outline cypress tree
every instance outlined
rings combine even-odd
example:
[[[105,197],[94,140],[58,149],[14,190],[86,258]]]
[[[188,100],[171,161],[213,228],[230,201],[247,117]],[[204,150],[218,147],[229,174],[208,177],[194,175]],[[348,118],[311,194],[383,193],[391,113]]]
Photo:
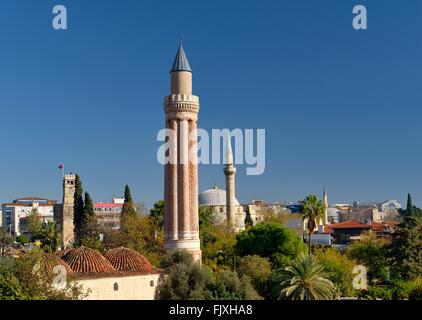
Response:
[[[98,224],[94,209],[93,201],[88,192],[85,192],[85,202],[82,223],[83,223],[80,230],[80,244],[93,249],[101,250],[101,242],[99,236],[99,231]]]
[[[122,224],[126,218],[136,216],[136,212],[134,203],[133,202],[129,186],[127,185],[125,186],[124,199],[125,197],[124,203],[121,214],[121,218]]]
[[[74,234],[75,232],[75,244],[78,245],[80,244],[80,240],[81,236],[80,231],[82,230],[84,222],[84,208],[83,193],[83,189],[82,182],[80,176],[76,173],[75,182],[74,205],[74,225],[75,229]]]
[[[414,212],[414,207],[412,201],[411,195],[412,194],[408,193],[407,204],[406,215],[408,216],[412,216]]]
[[[85,192],[85,199],[84,212],[84,216],[85,220],[88,220],[90,218],[96,218],[93,203],[92,198],[91,198],[89,193],[87,192]]]

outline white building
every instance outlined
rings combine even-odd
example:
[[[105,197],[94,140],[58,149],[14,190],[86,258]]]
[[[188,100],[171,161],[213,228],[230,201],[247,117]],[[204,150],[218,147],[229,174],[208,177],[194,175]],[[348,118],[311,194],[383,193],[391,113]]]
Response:
[[[104,226],[108,226],[114,229],[119,229],[120,227],[121,213],[123,208],[124,202],[124,198],[114,196],[112,202],[96,202],[94,205],[94,211],[96,215],[98,223]]]
[[[19,235],[26,232],[24,225],[25,225],[25,218],[30,215],[32,211],[36,210],[37,212],[44,221],[53,221],[55,200],[50,200],[45,198],[33,197],[28,197],[24,198],[16,199],[9,203],[2,203],[2,226],[7,229],[11,231],[14,235]]]

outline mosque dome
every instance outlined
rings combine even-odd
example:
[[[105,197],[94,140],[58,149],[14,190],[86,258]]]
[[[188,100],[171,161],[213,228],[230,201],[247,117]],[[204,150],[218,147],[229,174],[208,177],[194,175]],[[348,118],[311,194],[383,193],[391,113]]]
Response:
[[[138,252],[127,248],[121,247],[119,248],[111,249],[106,252],[104,256],[112,265],[116,270],[121,271],[130,271],[144,273],[152,273],[156,270],[145,257]]]
[[[98,252],[92,249],[85,247],[80,247],[69,250],[62,258],[72,269],[74,272],[81,273],[91,273],[104,275],[105,274],[115,273],[116,271],[110,262],[103,256]]]
[[[73,275],[73,271],[69,265],[64,261],[58,257],[54,254],[48,253],[43,253],[42,256],[42,260],[46,268],[51,271],[58,265],[61,265],[66,269],[68,277]]]
[[[199,194],[199,203],[200,205],[211,206],[225,206],[226,204],[226,192],[227,191],[219,189],[216,185],[211,189],[205,190],[205,191]],[[239,206],[239,203],[237,199],[235,199],[235,204]]]

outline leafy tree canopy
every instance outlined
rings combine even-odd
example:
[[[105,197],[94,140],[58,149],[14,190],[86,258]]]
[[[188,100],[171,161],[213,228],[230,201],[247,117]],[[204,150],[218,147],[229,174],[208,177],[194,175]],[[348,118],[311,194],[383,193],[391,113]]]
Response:
[[[390,263],[388,253],[388,242],[384,239],[377,238],[374,234],[363,235],[360,241],[355,242],[348,247],[347,254],[348,257],[357,261],[368,269],[368,278],[372,284],[387,281],[390,279]]]
[[[421,217],[415,215],[411,216],[406,216],[403,222],[397,227],[393,236],[393,240],[390,246],[390,252],[393,262],[394,272],[401,276],[404,279],[411,279],[422,276],[422,215]]]
[[[315,254],[318,262],[323,266],[325,272],[329,275],[328,278],[332,281],[336,288],[336,296],[350,297],[356,294],[353,288],[353,280],[355,276],[353,273],[353,270],[357,262],[347,257],[347,255],[343,254],[334,248],[322,248],[317,250],[316,250]]]
[[[240,256],[251,255],[256,255],[269,258],[272,264],[277,268],[287,264],[290,260],[294,259],[302,253],[306,251],[306,247],[301,239],[297,236],[293,230],[289,229],[278,223],[271,223],[263,222],[242,232],[237,235],[236,251]]]
[[[236,270],[240,277],[245,276],[249,277],[254,287],[260,296],[264,297],[268,295],[267,293],[269,284],[269,280],[272,275],[272,267],[270,262],[268,258],[264,258],[256,255],[248,255],[241,258]]]

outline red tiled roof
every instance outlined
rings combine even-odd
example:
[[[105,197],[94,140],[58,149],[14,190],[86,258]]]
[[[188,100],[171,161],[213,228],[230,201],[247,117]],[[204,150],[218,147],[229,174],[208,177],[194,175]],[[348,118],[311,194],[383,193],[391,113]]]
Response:
[[[372,230],[378,232],[380,232],[384,230],[386,226],[385,224],[374,222],[372,222],[371,227]]]
[[[118,248],[112,249],[106,252],[104,256],[113,266],[116,270],[128,272],[150,273],[154,273],[154,268],[146,258],[138,252],[130,249],[121,247],[122,248]]]
[[[340,222],[342,223],[333,224],[329,226],[332,229],[369,229],[371,228],[369,225],[358,222],[353,220],[348,220],[350,221]]]
[[[45,266],[48,270],[53,271],[54,267],[58,266],[56,265],[61,265],[65,268],[67,272],[67,276],[72,277],[73,277],[73,271],[68,264],[61,259],[56,255],[49,253],[43,253],[42,255],[42,259]]]
[[[108,274],[112,274],[116,272],[116,271],[109,261],[97,251],[86,247],[80,247],[73,249],[69,250],[62,258],[72,269],[76,273],[83,273]]]
[[[130,249],[124,248],[111,249],[104,256],[92,249],[84,247],[69,249],[59,251],[54,255],[49,255],[48,260],[53,261],[54,265],[61,263],[70,270],[69,273],[74,280],[96,279],[114,277],[120,277],[135,276],[149,274],[160,274],[162,271],[152,266],[144,256],[137,252]]]

